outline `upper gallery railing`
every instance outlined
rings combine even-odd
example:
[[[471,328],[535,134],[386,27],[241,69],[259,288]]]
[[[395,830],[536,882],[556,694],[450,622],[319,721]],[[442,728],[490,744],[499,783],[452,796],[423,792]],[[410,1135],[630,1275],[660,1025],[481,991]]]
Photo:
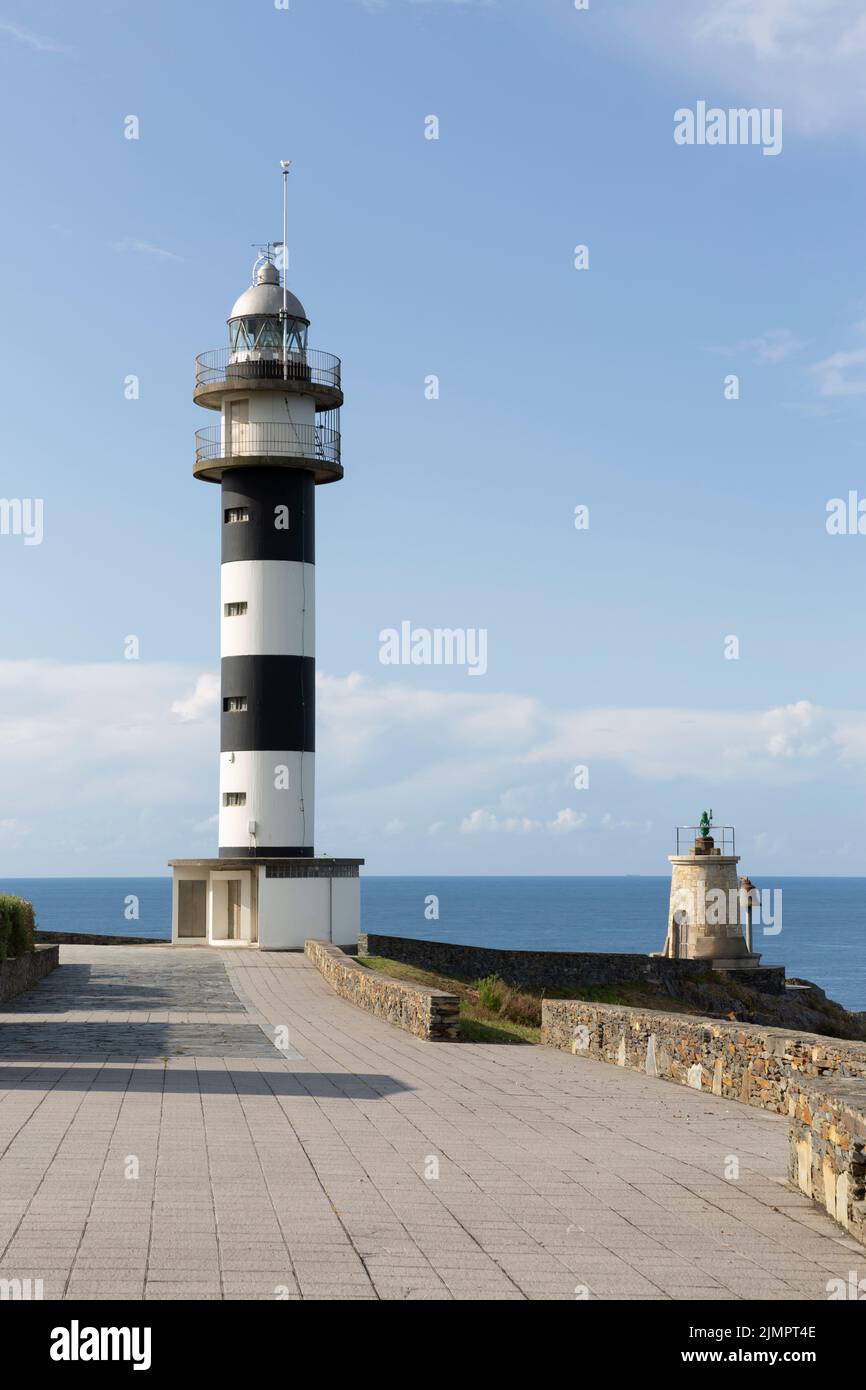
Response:
[[[227,347],[208,351],[196,357],[196,387],[218,384],[230,384],[236,380],[243,382],[258,379],[284,379],[304,382],[337,390],[341,389],[341,360],[332,354],[312,349],[288,352],[284,361],[282,349],[252,350],[236,351]]]

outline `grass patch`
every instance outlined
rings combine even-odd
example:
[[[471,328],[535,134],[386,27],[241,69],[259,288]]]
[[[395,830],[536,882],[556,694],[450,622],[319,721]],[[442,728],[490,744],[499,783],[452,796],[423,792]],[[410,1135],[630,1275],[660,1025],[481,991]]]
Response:
[[[460,1001],[460,1030],[462,1040],[491,1043],[540,1043],[542,999],[578,999],[592,1002],[660,1010],[671,1013],[690,1013],[695,1011],[695,1006],[672,998],[655,987],[639,980],[604,986],[519,989],[510,986],[494,975],[477,980],[446,975],[379,956],[357,956],[358,960],[369,968],[396,978],[457,994]]]
[[[474,1009],[471,1004],[460,1003],[460,1029],[463,1040],[473,1042],[508,1044],[537,1044],[540,1039],[540,1028],[521,1025],[497,1015],[493,1021],[477,1016],[480,1011]]]
[[[377,956],[358,955],[356,959],[368,968],[395,978],[423,984],[431,988],[438,988],[452,993],[459,992],[459,986],[468,982],[426,970],[391,959]]]
[[[530,994],[513,989],[494,976],[476,982],[456,977],[443,975],[382,957],[358,955],[358,961],[370,969],[395,978],[456,994],[460,1002],[460,1034],[463,1041],[508,1044],[536,1044],[540,1041],[541,993]]]
[[[567,998],[576,998],[584,1001],[616,1005],[624,1005],[627,1001],[627,997],[632,992],[628,985],[610,985],[608,986],[589,986],[575,987],[552,991],[547,991],[547,997]]]

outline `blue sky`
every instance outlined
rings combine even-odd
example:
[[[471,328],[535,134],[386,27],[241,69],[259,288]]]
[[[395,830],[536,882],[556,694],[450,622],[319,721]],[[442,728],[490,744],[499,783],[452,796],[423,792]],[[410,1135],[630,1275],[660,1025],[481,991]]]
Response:
[[[3,193],[2,497],[44,499],[43,544],[0,534],[0,873],[161,873],[166,857],[216,852],[219,492],[192,479],[193,430],[211,422],[191,402],[194,354],[223,344],[227,311],[249,280],[254,243],[280,236],[278,159],[291,157],[291,284],[312,317],[311,342],[344,360],[343,483],[319,491],[317,569],[319,699],[318,848],[365,855],[374,873],[664,872],[673,824],[694,820],[706,804],[736,826],[748,873],[866,873],[860,824],[866,763],[862,594],[866,536],[826,534],[826,502],[866,488],[866,315],[862,231],[865,24],[856,0],[592,1],[584,13],[569,0],[290,0],[77,4],[0,6]],[[489,670],[381,665],[378,633],[406,619],[416,626],[487,629]],[[784,148],[677,146],[673,112],[698,103],[782,109]],[[123,660],[126,635],[139,637],[140,661]],[[589,270],[574,270],[575,245],[589,246]],[[589,530],[573,527],[575,505],[590,507]],[[740,376],[740,399],[724,399],[727,374]],[[573,787],[575,764],[589,767],[589,789]],[[127,375],[140,378],[140,399],[124,399]],[[139,117],[140,139],[124,139],[126,116]],[[428,115],[440,119],[439,140],[423,138]],[[424,398],[428,375],[440,377],[439,400]]]

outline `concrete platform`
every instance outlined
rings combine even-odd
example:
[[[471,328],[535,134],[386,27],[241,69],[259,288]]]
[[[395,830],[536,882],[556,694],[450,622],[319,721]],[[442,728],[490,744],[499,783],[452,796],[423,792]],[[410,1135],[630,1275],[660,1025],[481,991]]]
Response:
[[[211,1299],[827,1299],[829,1279],[866,1278],[865,1252],[786,1181],[787,1120],[694,1091],[538,1047],[425,1043],[360,1012],[334,994],[301,954],[224,953],[206,948],[68,946],[50,980],[0,1011],[0,1278],[42,1278],[46,1298]],[[39,1056],[2,1055],[4,1033],[24,1027],[40,1031]],[[176,1029],[201,1028],[203,1052],[189,1056],[178,1049]],[[236,1028],[253,1029],[265,1052],[251,1057],[234,1048]],[[141,1028],[154,1030],[141,1052]]]

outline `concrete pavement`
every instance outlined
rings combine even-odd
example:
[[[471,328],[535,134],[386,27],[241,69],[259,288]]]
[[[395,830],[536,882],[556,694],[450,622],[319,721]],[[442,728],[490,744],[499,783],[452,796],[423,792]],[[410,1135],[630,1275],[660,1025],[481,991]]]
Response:
[[[0,1280],[42,1279],[45,1298],[310,1299],[827,1299],[830,1279],[866,1278],[865,1253],[807,1200],[785,1186],[787,1120],[704,1094],[538,1047],[424,1043],[357,1010],[332,992],[302,955],[193,948],[69,946],[55,975],[0,1011]]]

